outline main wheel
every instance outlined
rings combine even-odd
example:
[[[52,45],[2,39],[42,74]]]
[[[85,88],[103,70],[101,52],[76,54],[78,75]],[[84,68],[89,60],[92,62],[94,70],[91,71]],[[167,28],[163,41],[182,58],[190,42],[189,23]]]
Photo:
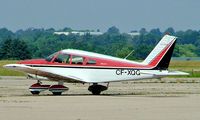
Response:
[[[54,96],[55,95],[61,95],[63,93],[61,92],[52,92]]]
[[[40,91],[29,91],[34,95],[39,95]]]

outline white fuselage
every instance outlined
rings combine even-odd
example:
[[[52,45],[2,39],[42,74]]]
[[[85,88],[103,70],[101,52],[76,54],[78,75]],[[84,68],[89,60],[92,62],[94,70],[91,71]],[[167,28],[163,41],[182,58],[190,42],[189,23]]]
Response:
[[[82,67],[35,67],[39,70],[57,74],[62,76],[66,76],[77,77],[77,79],[79,79],[84,82],[93,83],[110,82],[127,81],[134,80],[147,79],[154,78],[158,78],[158,76],[156,76],[152,73],[162,73],[164,74],[169,71],[165,70],[162,71],[158,70],[143,70],[127,68],[105,68],[99,67],[101,68]]]

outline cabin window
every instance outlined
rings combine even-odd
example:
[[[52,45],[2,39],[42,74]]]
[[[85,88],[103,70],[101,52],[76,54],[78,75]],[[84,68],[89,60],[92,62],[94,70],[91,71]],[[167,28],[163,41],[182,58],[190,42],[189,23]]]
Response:
[[[96,64],[96,61],[94,60],[88,60],[86,64],[88,65],[95,64]]]
[[[50,62],[57,53],[57,52],[53,54],[52,54],[44,59],[49,62]]]
[[[84,58],[80,56],[72,56],[72,64],[77,64],[82,65],[84,60]]]
[[[63,63],[69,64],[70,62],[70,55],[66,54],[59,54],[54,60],[54,62]]]

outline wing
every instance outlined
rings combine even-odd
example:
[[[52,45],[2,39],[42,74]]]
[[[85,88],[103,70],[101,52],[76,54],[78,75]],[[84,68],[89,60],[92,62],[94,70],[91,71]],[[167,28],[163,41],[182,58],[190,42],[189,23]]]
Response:
[[[56,81],[63,80],[66,82],[77,83],[77,82],[82,83],[86,82],[80,78],[79,78],[75,76],[65,75],[61,75],[57,74],[47,71],[45,71],[35,68],[25,65],[21,64],[7,64],[9,65],[5,65],[4,67],[10,69],[20,71],[31,74],[33,74],[48,78],[48,79]]]

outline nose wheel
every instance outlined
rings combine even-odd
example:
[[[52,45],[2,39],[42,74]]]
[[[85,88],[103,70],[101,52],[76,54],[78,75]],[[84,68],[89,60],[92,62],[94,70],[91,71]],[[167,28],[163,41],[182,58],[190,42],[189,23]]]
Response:
[[[106,86],[100,85],[96,83],[92,84],[94,85],[89,86],[88,90],[91,92],[92,92],[93,95],[100,95],[101,92],[107,90],[108,89],[108,85]]]

